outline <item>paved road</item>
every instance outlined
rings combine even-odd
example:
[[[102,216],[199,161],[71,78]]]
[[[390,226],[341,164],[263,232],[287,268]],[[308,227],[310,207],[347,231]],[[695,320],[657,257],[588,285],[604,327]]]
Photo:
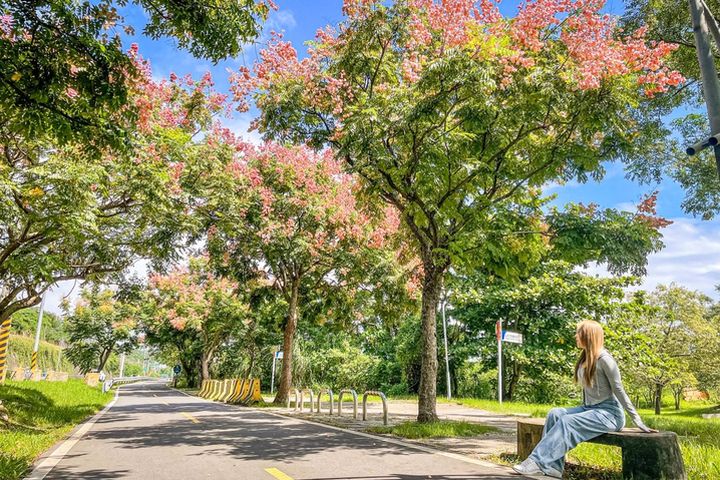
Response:
[[[138,479],[289,480],[414,480],[431,478],[437,480],[517,480],[521,478],[503,470],[469,463],[459,460],[271,414],[259,410],[223,405],[184,395],[156,382],[146,382],[122,387],[118,401],[67,454],[46,477],[50,480],[89,479]]]

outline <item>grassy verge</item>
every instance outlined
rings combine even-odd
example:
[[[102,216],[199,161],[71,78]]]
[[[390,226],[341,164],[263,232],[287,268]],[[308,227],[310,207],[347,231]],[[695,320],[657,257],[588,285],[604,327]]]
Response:
[[[11,421],[15,423],[9,430],[0,430],[0,478],[4,480],[13,480],[21,478],[36,458],[55,443],[66,436],[76,425],[98,411],[112,399],[113,393],[103,394],[100,389],[87,387],[81,380],[71,380],[67,382],[20,382],[8,381],[0,386],[0,399],[9,412]]]
[[[557,405],[539,404],[520,402],[504,402],[501,404],[496,401],[491,400],[468,398],[458,398],[450,401],[443,399],[443,403],[454,403],[468,407],[480,409],[503,414],[512,415],[514,414],[529,415],[533,417],[542,417],[546,416],[548,411]]]
[[[475,436],[498,431],[496,428],[490,426],[467,422],[457,421],[439,421],[430,423],[405,422],[395,426],[383,426],[371,427],[366,430],[370,433],[385,434],[390,434],[409,439],[428,438],[465,437]]]

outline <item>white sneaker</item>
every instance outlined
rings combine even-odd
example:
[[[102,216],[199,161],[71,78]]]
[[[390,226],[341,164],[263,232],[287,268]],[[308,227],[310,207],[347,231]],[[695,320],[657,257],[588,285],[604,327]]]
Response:
[[[527,476],[531,478],[543,479],[554,478],[560,478],[562,477],[561,473],[559,476],[549,475],[545,474],[535,462],[529,458],[521,463],[512,467],[514,472],[521,475]]]

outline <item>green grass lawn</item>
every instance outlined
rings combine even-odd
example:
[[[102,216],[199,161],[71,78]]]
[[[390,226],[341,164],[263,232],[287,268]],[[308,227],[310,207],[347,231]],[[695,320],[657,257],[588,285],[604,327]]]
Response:
[[[370,433],[385,434],[392,434],[400,437],[412,439],[425,438],[468,437],[499,431],[495,428],[490,426],[461,421],[446,421],[446,420],[429,423],[405,422],[395,426],[383,426],[371,427],[366,430]]]
[[[100,389],[87,387],[81,380],[71,380],[67,382],[22,382],[8,381],[0,386],[0,399],[9,413],[11,421],[22,426],[13,425],[10,429],[0,429],[0,480],[14,480],[22,477],[37,457],[67,435],[76,425],[101,409],[112,399],[114,394],[110,392],[103,394]]]
[[[683,402],[679,412],[666,407],[660,416],[656,416],[652,410],[640,409],[639,412],[646,424],[655,429],[676,432],[679,436],[686,468],[690,480],[705,480],[720,479],[720,419],[703,419],[702,414],[718,411],[717,404],[705,402]],[[584,443],[569,453],[569,460],[583,467],[572,472],[569,478],[619,479],[621,467],[620,449],[613,447]],[[455,399],[454,402],[470,407],[501,413],[528,414],[539,417],[545,416],[553,405],[523,403],[519,402],[505,402],[501,405],[494,401],[474,399]],[[632,425],[628,419],[628,427]]]

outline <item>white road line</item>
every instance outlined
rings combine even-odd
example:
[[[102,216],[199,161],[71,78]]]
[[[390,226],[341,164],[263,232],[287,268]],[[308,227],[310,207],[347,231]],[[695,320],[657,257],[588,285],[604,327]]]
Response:
[[[75,445],[93,426],[116,402],[119,396],[120,390],[120,386],[116,391],[115,398],[102,410],[82,425],[68,438],[64,441],[49,455],[42,460],[24,480],[43,480],[51,471]]]

